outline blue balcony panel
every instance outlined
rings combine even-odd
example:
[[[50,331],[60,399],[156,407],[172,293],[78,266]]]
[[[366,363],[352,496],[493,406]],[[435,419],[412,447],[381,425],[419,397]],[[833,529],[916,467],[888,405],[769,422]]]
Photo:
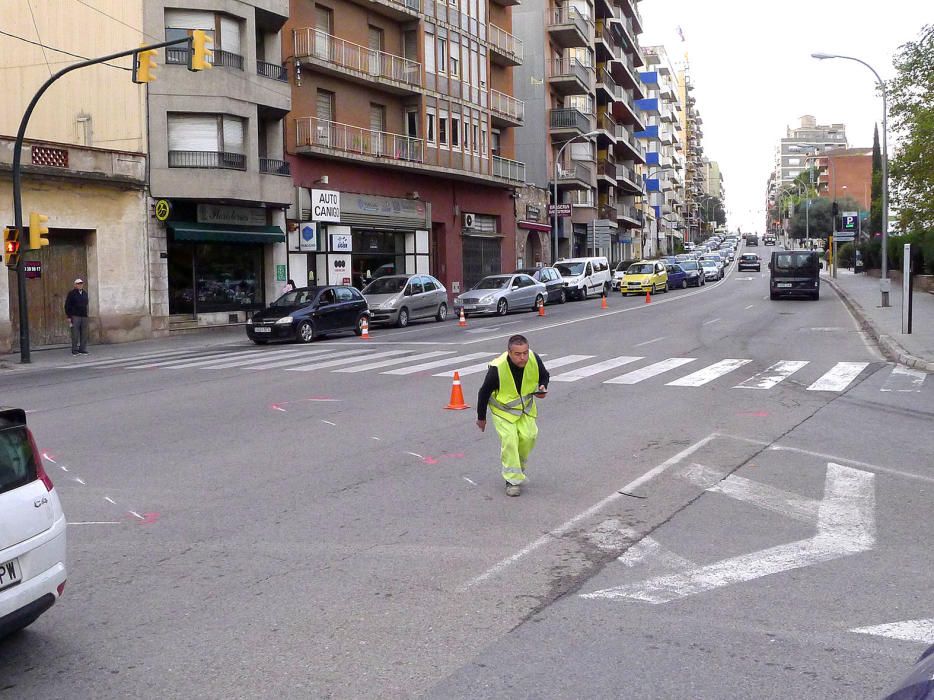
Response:
[[[659,115],[659,98],[646,98],[642,99],[636,100],[636,107],[644,113]]]
[[[658,85],[658,75],[657,71],[653,71],[649,72],[640,72],[640,77],[642,82],[646,85]]]
[[[657,139],[659,135],[659,125],[650,125],[643,131],[637,131],[633,133],[636,138],[647,139]]]
[[[646,179],[646,188],[647,192],[660,192],[660,182],[658,178],[653,178],[651,179]]]
[[[646,152],[646,165],[660,165],[660,152]]]
[[[662,220],[661,219],[661,206],[659,205],[653,205],[653,209],[655,213],[656,221]]]

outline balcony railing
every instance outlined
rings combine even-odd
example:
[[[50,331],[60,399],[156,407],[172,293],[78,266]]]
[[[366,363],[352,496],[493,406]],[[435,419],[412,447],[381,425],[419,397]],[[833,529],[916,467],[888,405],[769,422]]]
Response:
[[[372,130],[313,117],[296,119],[296,147],[319,147],[347,153],[411,162],[422,163],[424,159],[424,140],[404,135]]]
[[[259,169],[261,173],[289,176],[290,174],[290,164],[284,160],[265,158],[259,158]]]
[[[637,209],[629,205],[623,204],[617,204],[617,213],[619,218],[625,217],[634,220],[638,222],[642,222],[642,215]]]
[[[257,60],[257,75],[284,82],[288,82],[288,75],[287,70],[283,65],[260,60]]]
[[[638,177],[632,169],[622,165],[617,165],[617,179],[624,179],[635,185],[637,187],[644,189],[641,178]]]
[[[518,121],[524,121],[524,102],[492,88],[490,94],[491,106],[491,110],[499,114]]]
[[[602,130],[607,131],[614,139],[618,137],[618,130],[620,127],[610,114],[605,112],[600,114],[598,122],[598,127]]]
[[[550,128],[553,130],[576,130],[585,133],[591,131],[591,121],[590,117],[576,109],[570,108],[562,108],[550,110]]]
[[[585,182],[592,182],[593,178],[593,170],[591,165],[585,162],[570,160],[566,160],[559,164],[558,175],[558,182],[564,181],[577,180]]]
[[[604,68],[600,68],[597,74],[597,82],[605,86],[605,88],[610,94],[614,100],[619,100],[623,91],[621,89],[613,79],[608,71]]]
[[[173,168],[200,168],[246,170],[246,155],[228,152],[206,151],[168,151],[168,167]]]
[[[616,135],[618,142],[624,142],[644,159],[645,155],[645,151],[643,145],[636,139],[631,130],[629,130],[625,125],[617,125],[616,131]]]
[[[492,174],[497,177],[503,178],[514,182],[521,183],[525,183],[525,163],[504,158],[494,155],[492,161]]]
[[[618,178],[619,166],[614,162],[607,160],[602,160],[598,165],[598,174],[611,179],[615,182]]]
[[[594,73],[594,68],[590,66],[585,65],[575,58],[560,58],[556,59],[552,59],[549,63],[550,72],[548,77],[555,78],[559,78],[572,77],[576,78],[585,85],[591,85]]]
[[[293,30],[295,58],[313,58],[330,63],[341,68],[352,70],[371,76],[375,80],[389,80],[418,87],[422,85],[421,65],[417,62],[389,53],[375,50],[350,42],[316,29],[305,28]]]
[[[244,62],[243,56],[238,54],[214,48],[213,53],[212,63],[214,67],[228,67],[243,70]],[[166,64],[187,64],[190,51],[185,47],[166,47]]]
[[[618,218],[617,205],[614,203],[601,203],[599,207],[599,218],[614,221]]]
[[[578,31],[582,34],[585,39],[589,39],[592,35],[592,23],[590,19],[579,12],[577,8],[572,6],[550,7],[548,18],[548,28],[558,27],[564,25],[574,25]]]
[[[523,59],[524,51],[523,42],[517,37],[493,24],[489,24],[489,40],[493,47],[501,52],[509,55],[521,62]]]

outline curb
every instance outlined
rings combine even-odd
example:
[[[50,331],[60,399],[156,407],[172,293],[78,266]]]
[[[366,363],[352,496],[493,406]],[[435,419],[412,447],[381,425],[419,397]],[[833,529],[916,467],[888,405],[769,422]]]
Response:
[[[934,373],[934,361],[927,361],[908,352],[891,336],[884,333],[873,323],[871,319],[862,308],[843,288],[840,284],[828,276],[822,280],[831,286],[862,327],[874,340],[887,358],[899,364],[924,371]]]

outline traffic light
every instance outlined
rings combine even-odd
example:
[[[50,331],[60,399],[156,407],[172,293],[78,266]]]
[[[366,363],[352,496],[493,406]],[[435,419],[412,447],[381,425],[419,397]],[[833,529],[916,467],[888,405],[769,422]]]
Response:
[[[48,216],[40,214],[36,212],[30,212],[29,240],[29,250],[39,250],[43,246],[49,245],[49,240],[43,236],[49,233],[48,228],[44,225],[48,220]]]
[[[152,49],[142,50],[134,54],[133,82],[138,84],[149,83],[156,79],[155,72],[157,65],[156,60],[157,50]]]
[[[189,52],[188,69],[192,71],[198,71],[212,68],[213,58],[213,50],[207,46],[214,44],[213,37],[209,36],[204,30],[193,30],[191,36],[191,49]]]
[[[3,255],[5,264],[12,269],[16,269],[19,263],[20,251],[19,231],[14,228],[4,228],[3,237]]]

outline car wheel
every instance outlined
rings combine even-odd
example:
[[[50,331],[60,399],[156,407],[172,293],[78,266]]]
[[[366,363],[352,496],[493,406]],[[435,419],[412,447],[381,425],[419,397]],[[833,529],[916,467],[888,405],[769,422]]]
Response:
[[[682,280],[681,285],[681,289],[686,289],[688,285],[687,282],[686,278],[685,280]]]
[[[354,328],[354,332],[356,336],[362,336],[364,323],[367,318],[365,314],[361,314],[357,320]]]
[[[315,333],[313,324],[310,321],[306,320],[301,322],[296,331],[296,341],[304,343],[310,343],[315,337]]]
[[[441,322],[445,321],[447,316],[447,311],[448,311],[446,303],[440,303],[436,316],[436,321]]]
[[[403,306],[399,312],[396,324],[398,328],[406,328],[409,324],[409,312],[407,308]]]
[[[539,307],[545,305],[545,300],[542,294],[538,294],[535,299],[535,302],[532,309],[533,311],[537,311]]]
[[[777,293],[773,292],[770,291],[770,300],[777,300],[779,297]]]
[[[567,299],[567,294],[565,290],[561,288],[559,297],[558,301],[560,305],[566,303]]]
[[[820,296],[819,290],[818,290],[814,292],[811,298],[811,299],[815,301],[819,300],[819,296]]]
[[[508,304],[506,299],[500,299],[497,305],[496,313],[500,316],[505,316],[508,312]]]
[[[259,345],[263,345],[267,344],[268,341],[265,339],[261,339],[253,338],[252,341],[255,344]]]
[[[586,285],[583,288],[578,290],[578,293],[580,300],[587,300],[589,295],[588,292]]]
[[[603,292],[603,296],[609,296],[611,291],[610,284],[606,283],[605,282]]]

